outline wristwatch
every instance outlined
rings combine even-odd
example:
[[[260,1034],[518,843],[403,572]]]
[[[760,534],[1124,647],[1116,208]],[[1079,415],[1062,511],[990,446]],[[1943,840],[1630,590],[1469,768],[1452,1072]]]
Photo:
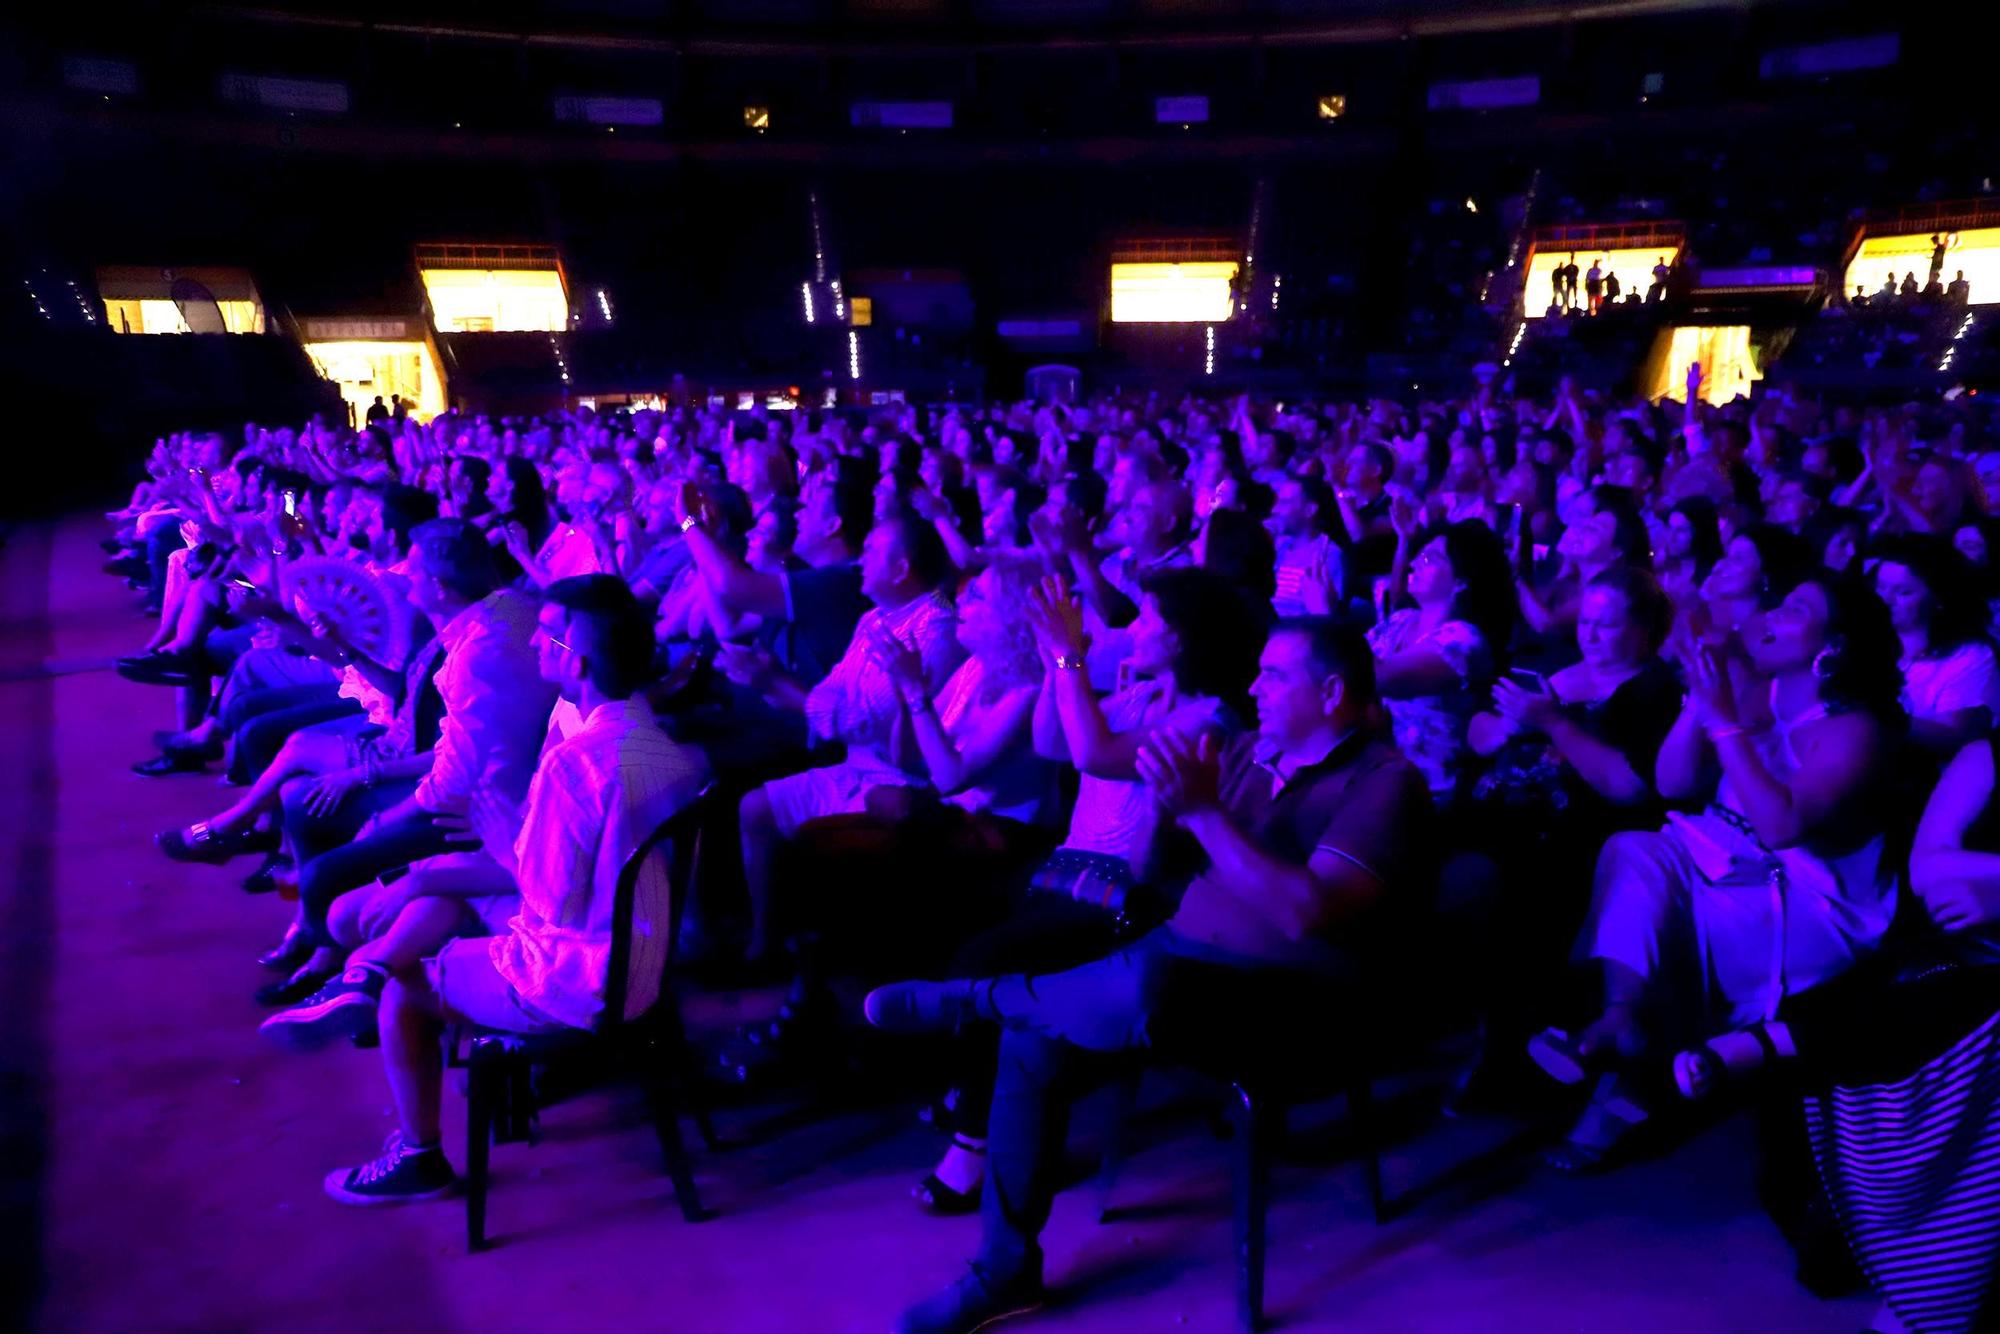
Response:
[[[1085,657],[1081,654],[1072,655],[1063,653],[1056,653],[1054,660],[1056,667],[1060,670],[1084,670],[1086,666]]]

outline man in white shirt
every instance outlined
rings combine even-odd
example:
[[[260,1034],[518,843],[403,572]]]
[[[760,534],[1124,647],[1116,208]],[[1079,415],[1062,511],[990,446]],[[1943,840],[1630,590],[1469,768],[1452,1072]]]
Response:
[[[387,929],[355,950],[345,973],[304,1004],[271,1017],[263,1031],[281,1045],[302,1050],[377,1028],[401,1125],[379,1158],[326,1177],[327,1194],[343,1204],[372,1205],[442,1197],[457,1181],[439,1146],[440,1036],[447,1018],[517,1033],[594,1026],[602,1014],[612,942],[617,881],[626,862],[656,829],[695,799],[710,779],[706,759],[660,732],[639,692],[651,672],[651,632],[644,610],[621,579],[595,574],[561,581],[546,590],[535,633],[540,674],[578,707],[583,726],[544,752],[523,810],[490,786],[480,788],[467,815],[445,821],[466,853],[437,859],[377,893],[371,917]],[[637,1017],[658,999],[670,940],[670,885],[657,857],[637,882],[623,1018]]]
[[[863,544],[861,566],[862,591],[875,605],[858,622],[845,654],[826,677],[797,700],[814,740],[845,742],[846,756],[841,763],[774,780],[750,791],[740,806],[742,847],[752,910],[751,957],[762,957],[773,944],[769,868],[778,846],[811,820],[863,811],[870,787],[906,785],[916,780],[901,770],[890,739],[902,709],[895,685],[881,664],[883,646],[890,641],[914,648],[923,660],[928,693],[938,691],[965,656],[956,634],[957,616],[946,591],[954,570],[932,526],[906,511],[879,522]],[[749,680],[776,702],[797,689],[779,692],[767,664],[761,678]]]
[[[386,799],[353,839],[300,864],[299,891],[308,924],[318,926],[336,898],[373,881],[379,874],[445,850],[433,824],[436,815],[464,815],[476,790],[490,787],[511,802],[525,794],[557,692],[537,671],[534,645],[536,600],[512,589],[498,587],[490,552],[477,530],[462,520],[432,520],[414,529],[410,564],[411,602],[439,627],[436,638],[440,659],[428,689],[405,701],[419,738],[437,728],[431,767],[412,792],[390,804]]]

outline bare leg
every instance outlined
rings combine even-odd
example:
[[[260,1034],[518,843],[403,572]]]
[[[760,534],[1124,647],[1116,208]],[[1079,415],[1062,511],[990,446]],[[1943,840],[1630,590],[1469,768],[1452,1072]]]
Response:
[[[383,992],[378,1019],[385,1073],[407,1143],[414,1145],[434,1145],[441,1138],[440,1111],[442,1064],[440,1043],[443,1026],[441,1007],[420,967],[392,978]]]
[[[349,957],[349,965],[364,963],[377,965],[397,977],[419,969],[422,960],[436,955],[445,943],[464,934],[468,917],[462,900],[425,897],[413,900],[404,906],[394,922],[384,934],[355,948]]]
[[[1586,1057],[1604,1053],[1627,1059],[1637,1058],[1643,1051],[1645,1037],[1638,1019],[1645,1000],[1646,980],[1630,968],[1614,960],[1604,960],[1604,1008],[1601,1016],[1579,1034],[1578,1047]]]
[[[290,780],[326,774],[346,762],[345,738],[301,732],[287,738],[272,762],[235,803],[207,822],[216,833],[228,833],[248,824],[259,815],[277,809],[284,785]]]
[[[199,727],[207,715],[212,694],[210,681],[202,677],[193,684],[178,688],[177,693],[177,714],[182,732],[190,732]]]

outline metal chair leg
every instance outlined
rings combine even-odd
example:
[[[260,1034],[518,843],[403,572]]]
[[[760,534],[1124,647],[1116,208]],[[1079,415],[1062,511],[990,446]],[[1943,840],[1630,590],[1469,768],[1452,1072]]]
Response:
[[[477,1039],[472,1043],[467,1064],[467,1138],[465,1179],[467,1239],[468,1251],[476,1252],[487,1247],[485,1228],[490,1156],[496,1107],[496,1084],[504,1075],[501,1048],[490,1039]]]
[[[691,1161],[682,1137],[679,1122],[681,1107],[674,1080],[663,1059],[667,1054],[645,1044],[633,1050],[649,1109],[678,1204],[687,1223],[698,1223],[706,1218],[695,1183]]]
[[[1238,1275],[1238,1324],[1245,1334],[1255,1334],[1262,1327],[1264,1316],[1264,1289],[1267,1252],[1267,1220],[1270,1190],[1270,1114],[1252,1092],[1240,1084],[1233,1087],[1235,1134],[1231,1149]]]
[[[666,1020],[664,1037],[665,1054],[672,1063],[672,1074],[679,1088],[685,1109],[694,1121],[704,1147],[711,1154],[723,1147],[712,1122],[698,1059],[689,1041],[676,997],[669,993],[662,996],[661,1005]]]

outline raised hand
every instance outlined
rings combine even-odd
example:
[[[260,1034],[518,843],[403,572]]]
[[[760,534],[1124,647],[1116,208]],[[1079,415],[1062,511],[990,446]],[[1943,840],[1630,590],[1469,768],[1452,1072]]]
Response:
[[[1726,655],[1719,647],[1705,645],[1699,648],[1691,660],[1685,664],[1690,700],[1703,727],[1710,730],[1738,725],[1737,702]]]
[[[1053,655],[1081,657],[1088,649],[1081,602],[1061,575],[1049,575],[1029,593],[1027,611],[1029,621],[1045,651]]]

